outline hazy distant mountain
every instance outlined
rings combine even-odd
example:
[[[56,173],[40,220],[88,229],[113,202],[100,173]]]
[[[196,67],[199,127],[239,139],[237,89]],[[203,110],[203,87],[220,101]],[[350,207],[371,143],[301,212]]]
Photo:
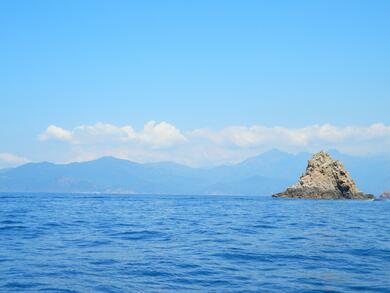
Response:
[[[145,164],[141,164],[109,157],[87,162],[66,164],[38,163],[31,163],[12,169],[5,169],[0,171],[0,191],[37,192],[91,192],[114,193],[169,194],[220,194],[269,195],[283,190],[294,182],[304,172],[307,161],[311,156],[308,152],[294,155],[274,150],[246,160],[239,164],[208,169],[199,169],[168,162]],[[390,189],[390,160],[380,157],[361,158],[345,155],[335,152],[331,152],[334,157],[341,160],[357,182],[357,184],[363,191],[378,194]]]

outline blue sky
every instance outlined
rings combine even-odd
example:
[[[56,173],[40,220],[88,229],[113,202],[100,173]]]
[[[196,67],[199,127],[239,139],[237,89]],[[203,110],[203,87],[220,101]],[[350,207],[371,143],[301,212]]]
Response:
[[[89,159],[103,155],[112,155],[140,161],[175,159],[180,162],[197,165],[222,163],[236,161],[274,147],[296,152],[329,147],[352,153],[379,153],[390,141],[390,96],[390,1],[54,1],[0,1],[0,99],[1,103],[0,122],[0,167],[13,165],[17,162],[47,160],[60,162]],[[125,126],[131,126],[136,134],[118,140],[118,134]],[[85,136],[85,131],[105,138],[105,145]],[[372,124],[379,135],[372,137],[359,137],[358,133],[372,133]],[[205,153],[203,158],[188,158],[196,151]],[[361,143],[361,149],[349,145],[347,140]],[[145,133],[145,125],[160,127]],[[67,140],[58,133],[58,128],[68,133]],[[44,134],[50,125],[57,127],[48,134]],[[101,129],[99,122],[115,127]],[[288,132],[282,134],[274,127],[280,127]],[[313,127],[329,125],[330,130]],[[330,140],[327,131],[332,131],[333,136]]]

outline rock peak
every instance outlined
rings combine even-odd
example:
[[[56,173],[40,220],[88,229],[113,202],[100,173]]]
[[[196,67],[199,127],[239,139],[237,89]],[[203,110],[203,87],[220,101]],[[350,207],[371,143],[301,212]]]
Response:
[[[303,174],[297,183],[287,189],[285,192],[274,195],[274,197],[301,198],[328,199],[366,199],[373,198],[373,196],[364,194],[358,190],[355,183],[341,162],[333,159],[326,151],[317,152],[308,163],[305,174]]]
[[[313,155],[312,161],[313,160],[333,160],[330,154],[323,150],[320,151]]]

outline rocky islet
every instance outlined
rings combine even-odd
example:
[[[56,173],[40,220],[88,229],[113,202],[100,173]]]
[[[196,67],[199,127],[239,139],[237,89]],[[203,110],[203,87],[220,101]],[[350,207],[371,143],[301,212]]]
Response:
[[[308,165],[305,174],[303,174],[297,183],[287,189],[286,191],[273,195],[273,197],[282,198],[323,199],[352,199],[361,200],[374,199],[374,196],[370,194],[365,194],[358,189],[354,181],[341,162],[333,159],[326,151],[320,151],[314,155],[312,159],[308,161]]]

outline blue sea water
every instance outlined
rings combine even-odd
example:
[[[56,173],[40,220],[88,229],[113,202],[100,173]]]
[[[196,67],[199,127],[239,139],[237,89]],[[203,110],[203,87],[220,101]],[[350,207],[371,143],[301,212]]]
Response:
[[[102,195],[0,194],[0,292],[359,292],[390,292],[390,202],[286,200],[258,197],[186,196],[124,196]]]

